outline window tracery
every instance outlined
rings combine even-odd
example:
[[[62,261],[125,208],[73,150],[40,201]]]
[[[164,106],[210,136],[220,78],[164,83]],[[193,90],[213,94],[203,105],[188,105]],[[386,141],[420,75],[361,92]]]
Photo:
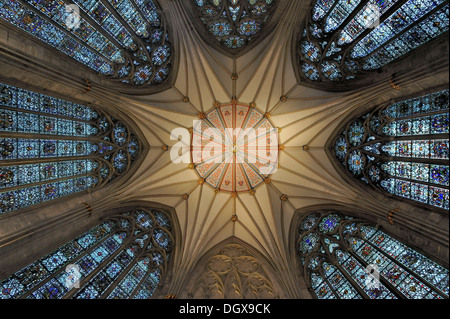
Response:
[[[86,106],[4,84],[0,84],[0,214],[2,214],[72,194],[100,187],[126,172],[139,154],[140,144],[136,136],[123,122],[96,109]]]
[[[173,51],[163,17],[153,0],[101,0],[97,1],[85,0],[62,1],[56,0],[21,0],[19,1],[1,1],[0,6],[0,18],[24,31],[109,79],[135,86],[155,86],[165,81],[170,73]]]
[[[445,89],[428,94],[392,103],[379,107],[359,118],[350,122],[335,140],[334,145],[334,154],[346,171],[382,192],[387,193],[435,208],[449,210],[449,174],[448,157],[449,152],[448,125],[449,90]]]
[[[443,0],[317,0],[308,15],[309,17],[303,27],[297,49],[300,77],[305,81],[311,83],[340,83],[357,78],[364,73],[376,70],[394,61],[448,31],[449,11],[448,1]]]
[[[173,251],[174,239],[172,233],[172,222],[170,217],[165,211],[157,209],[137,208],[121,214],[117,214],[107,218],[91,229],[47,255],[18,271],[0,282],[0,299],[64,299],[68,298],[81,299],[148,299],[153,295],[165,273]]]
[[[306,215],[301,221],[298,230],[297,248],[303,267],[306,280],[314,295],[320,299],[448,299],[449,289],[449,271],[445,268],[412,248],[400,242],[382,230],[360,219],[349,216],[337,211],[319,211]]]
[[[200,18],[210,34],[216,38],[222,46],[234,52],[244,48],[258,36],[264,25],[268,20],[275,6],[276,0],[194,0],[196,9],[200,15]]]

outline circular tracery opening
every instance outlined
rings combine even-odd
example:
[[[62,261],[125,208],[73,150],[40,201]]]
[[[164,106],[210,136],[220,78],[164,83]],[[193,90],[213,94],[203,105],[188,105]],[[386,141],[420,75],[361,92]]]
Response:
[[[251,106],[234,101],[224,104],[216,104],[214,109],[194,123],[191,147],[191,160],[197,172],[205,182],[217,190],[222,191],[235,192],[250,191],[267,179],[269,175],[274,173],[278,166],[278,152],[279,148],[278,137],[278,132],[267,116]]]

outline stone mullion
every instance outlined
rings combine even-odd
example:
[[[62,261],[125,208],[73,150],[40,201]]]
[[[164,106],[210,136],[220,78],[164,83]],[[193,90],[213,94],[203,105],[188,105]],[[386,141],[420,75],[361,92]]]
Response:
[[[354,45],[358,43],[361,40],[373,30],[373,28],[368,27],[350,43],[346,44],[344,43],[341,47],[345,52],[345,56],[349,52],[350,52]],[[399,1],[391,6],[383,15],[379,17],[379,24],[383,23],[386,19],[387,19],[397,10],[402,6],[409,0],[399,0]],[[335,56],[333,54],[331,57]],[[357,15],[355,13],[355,15],[353,17]]]
[[[95,176],[98,175],[94,172],[89,172],[91,173],[74,175],[65,177],[57,178],[50,180],[41,181],[33,183],[17,185],[17,186],[7,188],[3,188],[2,187],[1,192],[8,192],[36,186],[40,186],[45,184],[58,182],[81,177]]]
[[[436,184],[429,182],[417,180],[410,178],[395,176],[388,174],[386,174],[390,177],[409,182],[417,183],[428,186],[443,188],[448,189],[448,186],[437,184]]]
[[[26,113],[34,114],[42,116],[46,116],[60,119],[70,120],[78,122],[84,122],[82,123],[92,124],[92,120],[88,120],[71,117],[58,114],[45,113],[41,111],[39,111],[24,109],[17,107],[15,107],[4,105],[0,102],[0,108],[3,109],[12,111],[16,111]]]
[[[56,22],[50,17],[45,14],[30,4],[25,1],[20,1],[20,3],[26,7],[34,13],[42,17],[48,23],[50,23],[55,27],[59,29],[64,33],[90,51],[106,60],[109,63],[113,64],[115,63],[108,58],[110,57],[106,57],[95,49],[85,43],[85,42]],[[55,49],[54,47],[47,43],[42,41],[44,44],[49,46],[53,49]]]
[[[404,265],[393,258],[388,254],[383,251],[378,247],[374,244],[370,242],[370,241],[363,238],[360,239],[362,239],[377,251],[389,260],[395,264],[409,272],[411,274],[417,279],[419,279],[425,283],[429,288],[437,294],[444,298],[448,298],[448,296],[447,296],[435,287],[434,285],[430,283],[421,276],[407,266]],[[376,231],[375,233],[369,238],[373,238],[374,235],[375,237]],[[384,278],[380,273],[380,279]]]
[[[402,295],[395,286],[394,286],[382,276],[380,271],[379,281],[393,294],[398,298],[401,299],[406,299],[406,296]],[[352,250],[354,249],[350,249],[350,254],[360,263],[364,266],[368,266],[370,265]],[[366,242],[363,238],[359,238],[365,241],[363,242]]]
[[[65,271],[65,267],[61,267],[60,269],[46,278],[38,284],[19,297],[20,299],[24,299],[31,295],[33,292],[37,290],[48,282],[55,277]],[[97,248],[108,239],[112,237],[113,236],[115,232],[111,232],[111,233],[100,241],[96,243],[96,244],[84,251],[72,260],[71,259],[67,265],[72,264],[74,264],[82,258],[93,251],[93,250]],[[66,294],[66,295],[71,292],[69,290]]]
[[[29,132],[5,131],[0,131],[0,138],[16,138],[31,139],[35,139],[48,140],[46,139],[55,140],[63,140],[82,141],[86,141],[95,142],[94,138],[99,142],[107,143],[111,145],[115,145],[112,142],[100,139],[94,135],[80,136],[63,135],[55,134],[45,134],[38,132],[33,133]]]
[[[348,155],[354,150],[358,150],[363,154],[367,156],[375,157],[378,161],[388,162],[389,161],[408,162],[415,163],[420,163],[436,165],[448,165],[448,159],[440,159],[411,157],[391,156],[386,155],[382,154],[375,154],[368,151],[363,150],[360,146],[356,148],[351,148],[348,152],[346,157],[344,161],[347,162],[348,158]],[[380,151],[380,153],[382,152],[384,151]],[[365,163],[368,164],[370,163]]]
[[[148,59],[147,61],[142,60],[138,57],[133,55],[129,57],[133,60],[138,60],[142,63],[145,64],[149,64],[153,66],[151,62],[151,57],[148,52],[144,43],[142,43],[141,39],[136,33],[134,30],[128,23],[116,10],[109,2],[105,0],[101,0],[102,3],[110,12],[121,24],[132,36],[138,47],[136,51],[134,52],[138,52],[140,48],[144,51]],[[151,79],[150,78],[147,82],[151,81]],[[152,74],[152,79],[154,75],[155,74]],[[146,21],[145,18],[144,21]]]
[[[60,162],[80,160],[99,160],[98,156],[94,156],[90,155],[92,156],[77,156],[57,157],[35,158],[25,159],[21,159],[1,160],[0,163],[0,167],[12,166],[17,165],[36,164],[41,163]]]
[[[435,115],[448,113],[450,111],[447,109],[444,109],[436,111],[431,111],[427,113],[421,113],[403,117],[398,117],[393,120],[394,121],[396,122],[405,120],[418,118],[422,117],[431,116]]]
[[[108,297],[111,293],[118,285],[122,280],[122,279],[128,275],[130,270],[135,266],[141,257],[143,251],[141,250],[140,250],[132,259],[130,263],[122,270],[120,274],[110,285],[102,294],[99,299],[104,299]],[[138,236],[133,236],[127,244],[124,250],[122,251],[126,251],[126,249],[130,247],[134,242],[133,240],[140,238],[144,235],[148,234],[150,239],[152,237],[150,236],[153,231],[153,228],[148,231],[139,233]],[[141,248],[144,250],[145,250],[145,248]]]
[[[87,286],[93,278],[99,274],[105,267],[125,249],[131,242],[134,237],[131,237],[126,239],[119,248],[102,262],[95,267],[86,277],[80,280],[80,289],[74,290],[69,291],[64,297],[64,299],[69,299],[73,298],[75,294],[79,292]],[[134,227],[133,229],[129,230],[118,229],[114,234],[123,231],[127,233],[127,236],[133,236]],[[100,246],[101,245],[97,245],[96,248]],[[105,239],[102,243],[106,241]],[[94,251],[92,249],[90,252]]]
[[[396,34],[387,41],[382,44],[371,52],[365,55],[364,57],[358,58],[364,61],[371,56],[375,55],[376,53],[384,48],[393,42],[411,29],[418,25],[420,23],[427,19],[432,15],[441,9],[446,5],[449,3],[445,2],[443,3],[432,10],[412,23],[400,32],[401,33]],[[431,38],[428,34],[427,36],[431,39]]]

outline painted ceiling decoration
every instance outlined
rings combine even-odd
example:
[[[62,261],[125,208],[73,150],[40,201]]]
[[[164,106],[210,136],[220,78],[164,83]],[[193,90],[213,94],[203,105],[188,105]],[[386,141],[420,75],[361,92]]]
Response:
[[[278,162],[278,132],[268,118],[269,116],[263,114],[255,108],[253,104],[247,105],[234,101],[227,104],[219,104],[194,126],[192,137],[191,158],[197,172],[203,180],[218,191],[238,192],[251,191],[265,180],[276,170]],[[215,133],[212,140],[209,131]]]
[[[222,47],[233,53],[239,52],[258,37],[276,5],[277,0],[193,0],[201,20],[209,33],[219,42]]]
[[[449,137],[449,90],[445,89],[421,96],[403,100],[376,108],[371,112],[351,121],[337,138],[334,144],[334,152],[342,167],[354,177],[358,178],[380,191],[420,203],[435,208],[447,211],[449,207]]]
[[[0,18],[25,31],[39,40],[88,67],[106,78],[122,84],[143,87],[150,87],[159,85],[167,79],[171,70],[171,64],[173,51],[163,17],[155,2],[151,0],[100,0],[96,1],[78,0],[69,1],[45,0],[22,0],[18,1],[0,1]]]
[[[448,0],[317,0],[310,10],[309,17],[304,24],[297,49],[298,64],[301,79],[309,83],[321,83],[322,88],[332,84],[334,85],[361,77],[364,73],[370,72],[383,67],[448,31],[449,12]]]
[[[401,89],[395,90],[385,82],[343,93],[324,89],[317,89],[300,82],[293,62],[296,58],[300,17],[306,14],[306,1],[289,0],[273,1],[271,8],[263,1],[219,1],[221,5],[242,4],[241,8],[265,4],[269,11],[276,7],[264,28],[271,27],[269,41],[258,42],[256,37],[269,29],[261,29],[247,45],[251,49],[238,54],[214,48],[197,27],[209,32],[200,20],[192,17],[197,2],[218,10],[213,1],[159,1],[173,30],[171,41],[176,47],[176,65],[172,84],[151,94],[117,94],[108,86],[95,85],[86,94],[75,92],[73,99],[99,102],[112,101],[110,113],[123,111],[134,125],[126,131],[139,137],[138,157],[127,175],[92,193],[92,216],[82,220],[90,212],[80,202],[81,196],[72,196],[62,210],[53,211],[53,202],[25,210],[19,223],[14,213],[0,215],[1,244],[8,243],[0,262],[0,268],[6,265],[8,276],[22,270],[14,268],[25,262],[14,249],[24,252],[32,244],[35,256],[46,256],[50,253],[44,245],[60,235],[63,229],[49,227],[43,231],[31,223],[35,221],[47,226],[49,216],[62,225],[68,220],[92,221],[101,216],[111,216],[113,208],[128,203],[144,202],[171,209],[176,242],[172,242],[168,278],[161,281],[168,296],[182,298],[195,293],[191,286],[199,277],[204,290],[198,294],[214,297],[235,295],[233,288],[237,287],[242,296],[266,297],[311,298],[313,292],[307,290],[296,255],[297,221],[311,210],[348,207],[398,231],[397,235],[432,253],[437,260],[445,260],[448,243],[448,213],[438,206],[430,210],[419,202],[389,194],[381,196],[360,180],[362,176],[346,175],[345,168],[336,157],[333,143],[347,132],[347,123],[361,122],[364,129],[368,127],[361,115],[372,114],[372,106],[385,106],[389,98],[398,98],[402,93],[426,95],[431,87],[448,83],[448,68],[435,68],[436,72],[424,72],[419,76],[406,74],[400,83]],[[0,69],[1,78],[15,76],[14,83],[30,83],[33,79],[41,80],[42,89],[63,96],[80,88],[68,83],[58,83],[45,74],[38,74],[35,69],[25,74],[6,74]],[[0,118],[1,138],[8,134],[18,139],[25,138],[23,132],[8,132],[18,112],[67,120],[69,118],[38,109],[28,110],[2,104],[1,108],[7,111]],[[186,134],[188,143],[199,140],[201,147],[185,148],[183,155],[206,149],[205,157],[177,163],[171,158],[171,152],[183,138],[173,139],[173,131],[181,128]],[[259,165],[251,160],[256,150],[249,148],[251,141],[260,141],[265,147],[256,149],[267,156],[276,154],[272,171],[261,172]],[[102,115],[107,111],[93,109],[99,116],[90,123],[99,129],[98,135],[88,137],[110,146],[102,137],[107,136],[113,141],[114,120],[106,116],[110,128],[100,132]],[[36,298],[45,296],[36,290],[51,294],[53,284],[58,285],[57,271],[32,288]],[[437,122],[443,124],[445,110],[434,110],[405,118],[394,118],[393,122],[440,115]],[[375,141],[364,139],[359,146],[351,146],[347,140],[347,155],[359,150],[365,156],[377,157],[364,151],[364,147],[372,145]],[[227,131],[245,128],[254,128],[254,139],[239,139]],[[138,240],[137,245],[158,239],[158,226],[148,239],[130,232],[125,239]],[[0,145],[1,169],[10,164],[1,157],[11,152],[11,144]],[[201,140],[203,127],[214,129],[220,138]],[[214,164],[215,154],[208,152],[208,146],[216,145],[223,158]],[[431,134],[422,137],[403,135],[398,140],[432,140]],[[267,133],[259,134],[257,127],[275,130],[277,138],[272,140]],[[103,288],[99,279],[98,296],[107,297],[113,291]],[[210,270],[209,276],[200,278],[204,273],[195,273],[198,265]],[[3,10],[13,1],[1,1],[2,16],[15,10]],[[238,248],[222,250],[230,242],[246,244]],[[81,9],[81,16],[92,24],[96,21]],[[32,236],[23,236],[17,241],[18,229],[23,235],[36,228]],[[107,268],[100,267],[90,273],[103,275]],[[82,3],[98,3],[112,8],[108,1],[91,1]],[[108,161],[99,154],[95,153],[93,157],[103,163]],[[87,229],[77,229],[70,232],[76,237]],[[432,184],[431,178],[426,186],[445,189],[442,185]],[[6,70],[21,70],[15,65],[6,65]],[[409,157],[405,161],[417,163],[422,159]],[[8,181],[10,174],[1,174],[3,183]],[[134,298],[133,293],[125,291],[124,298]],[[384,141],[398,139],[393,136],[379,138]],[[44,133],[37,133],[38,138],[49,139]],[[53,140],[64,139],[57,134],[52,136]],[[84,140],[71,136],[63,140]],[[231,178],[225,179],[227,171],[232,171]],[[14,40],[17,33],[7,30]],[[391,219],[388,214],[395,208],[395,214]],[[95,296],[84,289],[84,296]],[[151,146],[144,154],[145,142]],[[109,278],[119,284],[119,277]],[[449,165],[432,161],[432,165]],[[115,11],[114,17],[119,20],[120,14]],[[47,158],[33,162],[46,163]],[[14,282],[5,289],[14,289]],[[27,3],[27,10],[35,8]],[[317,224],[313,230],[319,233]]]
[[[16,87],[0,83],[0,215],[30,206],[102,186],[127,172],[140,153],[142,146],[137,137],[125,122],[106,114],[100,109],[75,103]]]

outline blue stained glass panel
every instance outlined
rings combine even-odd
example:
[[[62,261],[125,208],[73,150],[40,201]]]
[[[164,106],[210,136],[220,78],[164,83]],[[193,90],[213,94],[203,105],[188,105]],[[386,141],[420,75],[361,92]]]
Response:
[[[339,1],[337,4],[327,17],[326,20],[324,29],[327,33],[339,27],[341,24],[356,7],[360,2],[360,0],[338,0]]]
[[[322,73],[324,76],[332,81],[339,81],[342,79],[342,75],[340,70],[336,64],[331,62],[326,61],[321,63],[321,69]]]
[[[259,23],[253,20],[242,21],[238,26],[239,34],[243,35],[244,36],[252,36],[259,32],[260,31],[260,27]]]
[[[411,51],[448,30],[448,5],[425,20],[419,23],[395,39],[391,44],[372,54],[363,66],[363,68],[368,70],[380,67],[396,59],[407,52]]]
[[[134,5],[128,0],[117,1],[115,0],[108,0],[118,11],[121,16],[122,16],[138,35],[145,38],[149,36],[147,29],[147,23],[136,9]]]
[[[306,41],[302,41],[300,45],[301,52],[302,52],[305,57],[306,58],[311,61],[314,62],[316,62],[320,60],[321,54],[319,48],[314,45],[313,43]]]
[[[303,63],[301,67],[302,67],[302,73],[309,79],[313,81],[316,81],[320,79],[320,76],[317,69],[312,65],[307,63]]]
[[[348,163],[348,169],[355,175],[360,175],[362,172],[365,164],[365,160],[361,152],[357,150],[355,150],[349,155],[347,165]]]
[[[319,237],[316,233],[312,233],[307,235],[302,239],[302,240],[300,244],[300,250],[302,253],[306,253],[310,252],[316,248],[318,244],[319,238]]]
[[[226,22],[217,22],[212,24],[209,27],[209,31],[214,35],[220,37],[229,35],[232,31],[232,25]]]
[[[336,142],[335,145],[335,153],[339,160],[343,161],[344,160],[347,153],[347,143],[344,137],[339,137]]]
[[[334,213],[323,218],[321,222],[319,224],[319,230],[324,233],[329,233],[334,231],[339,225],[340,217]]]
[[[449,191],[450,190],[437,187],[431,186],[429,188],[429,203],[434,206],[446,209],[449,209]]]
[[[365,134],[365,129],[362,123],[363,122],[354,122],[349,128],[347,135],[349,141],[352,146],[356,146],[360,145],[363,141]]]
[[[104,57],[89,50],[81,43],[75,41],[64,31],[54,26],[34,12],[26,8],[21,3],[8,1],[0,3],[0,17],[10,23],[18,27],[73,58],[93,69],[104,74],[112,74],[113,70],[112,66]],[[64,14],[66,14],[64,7]]]
[[[314,6],[313,11],[313,20],[316,21],[317,21],[325,16],[331,8],[336,1],[337,0],[318,0]]]
[[[340,34],[340,37],[338,41],[339,45],[346,43],[350,43],[354,41],[363,31],[374,26],[377,26],[379,19],[391,6],[397,2],[397,0],[384,0],[382,1],[370,0],[357,14],[343,29]]]
[[[445,186],[449,186],[449,166],[441,165],[430,165],[431,169],[430,170],[430,181],[436,184],[442,185]]]

